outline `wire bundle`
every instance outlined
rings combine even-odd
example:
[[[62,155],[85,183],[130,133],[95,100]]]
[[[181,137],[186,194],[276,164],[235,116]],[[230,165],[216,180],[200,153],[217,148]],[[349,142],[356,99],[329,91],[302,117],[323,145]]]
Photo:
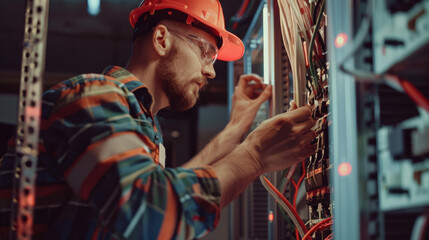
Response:
[[[333,223],[332,217],[327,218],[323,220],[317,224],[308,231],[306,227],[296,210],[284,196],[275,187],[266,177],[261,175],[260,180],[262,184],[268,192],[285,211],[289,216],[298,230],[300,236],[301,236],[302,240],[306,240],[311,239],[311,235],[315,233],[316,231],[325,229],[331,227]],[[324,239],[332,239],[332,234],[326,238]]]
[[[284,45],[291,64],[293,77],[295,81],[295,85],[299,85],[299,87],[295,86],[294,99],[298,106],[301,106],[305,104],[305,91],[306,67],[309,67],[314,91],[316,94],[318,90],[317,76],[313,61],[313,56],[319,59],[323,57],[323,51],[321,45],[321,39],[319,31],[320,24],[324,9],[325,0],[320,0],[317,5],[321,4],[317,17],[316,25],[314,27],[310,3],[306,0],[278,0],[281,27]],[[313,49],[315,49],[314,54]]]
[[[306,34],[300,35],[300,31],[305,32],[306,28],[304,24],[303,18],[301,16],[298,3],[294,0],[278,0],[279,9],[280,15],[280,22],[282,33],[283,39],[283,43],[290,61],[293,76],[294,80],[297,79],[306,79],[306,70],[305,68],[306,64],[306,60],[304,54],[304,50],[302,42],[300,37],[303,37],[305,42],[308,42],[308,37]],[[294,99],[298,106],[303,106],[305,99],[305,84],[304,87],[300,87],[299,92],[294,91]]]
[[[302,239],[302,240],[306,240],[311,239],[311,235],[315,233],[318,230],[322,230],[331,227],[333,223],[332,218],[333,217],[330,217],[323,220],[317,224],[312,228],[308,231]],[[333,237],[330,235],[325,239]]]
[[[294,209],[296,210],[297,205],[296,204],[299,189],[303,180],[304,180],[306,173],[305,163],[303,162],[301,163],[302,169],[302,173],[298,181],[299,182],[296,182],[292,179],[291,179],[296,169],[298,164],[292,166],[288,171],[284,171],[279,184],[279,189],[282,189],[281,193],[285,194],[284,193],[289,182],[291,182],[294,188],[294,195],[292,203]],[[296,228],[295,232],[296,234],[296,238],[299,239],[297,228]],[[284,213],[281,208],[281,212],[284,216],[286,218],[285,214]]]
[[[294,83],[294,100],[298,107],[307,104],[307,79],[311,79],[311,90],[314,95],[317,95],[321,88],[318,83],[319,81],[313,59],[322,59],[324,49],[322,39],[320,35],[319,29],[324,10],[325,0],[314,1],[302,0],[277,0],[279,8],[280,21],[283,43],[290,62]],[[292,181],[295,191],[293,201],[293,207],[289,202],[265,177],[261,176],[260,179],[262,183],[267,190],[276,200],[293,221],[296,227],[297,240],[299,238],[298,233],[303,238],[307,230],[296,210],[296,201],[299,188],[305,176],[305,164],[302,162],[303,172],[297,183],[293,179]],[[290,182],[297,165],[293,165],[288,172],[284,171],[280,185],[280,189],[285,189],[286,185]],[[314,21],[317,16],[316,24],[314,26]]]
[[[298,231],[301,237],[304,237],[305,235],[308,231],[305,225],[300,217],[297,212],[290,203],[274,186],[266,177],[261,175],[260,178],[262,184],[270,194],[276,201],[286,212],[290,217],[294,224],[298,229]]]

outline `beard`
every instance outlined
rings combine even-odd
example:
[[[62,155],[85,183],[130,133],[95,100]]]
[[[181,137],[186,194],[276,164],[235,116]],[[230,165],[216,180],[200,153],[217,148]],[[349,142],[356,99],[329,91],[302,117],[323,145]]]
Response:
[[[178,111],[184,111],[194,106],[199,96],[199,89],[195,92],[190,90],[195,81],[181,82],[177,78],[177,73],[173,69],[174,64],[174,59],[177,54],[176,46],[173,47],[169,54],[160,60],[160,63],[156,73],[159,78],[163,90],[168,98],[171,109]]]

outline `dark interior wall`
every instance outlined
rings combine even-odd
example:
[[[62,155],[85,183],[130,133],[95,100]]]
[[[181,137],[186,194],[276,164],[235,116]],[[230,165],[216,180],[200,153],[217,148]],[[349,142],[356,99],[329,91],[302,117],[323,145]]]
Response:
[[[60,73],[64,75],[72,75],[87,72],[101,72],[106,65],[116,65],[125,66],[130,55],[132,30],[128,20],[128,13],[137,6],[140,1],[132,0],[101,0],[101,6],[100,13],[96,16],[90,16],[87,11],[87,0],[51,0],[49,6],[48,35],[46,55],[46,73]],[[4,85],[8,83],[4,78],[12,78],[15,82],[20,70],[24,21],[25,1],[4,1],[0,10],[0,53],[0,84]],[[222,0],[226,22],[228,26],[229,18],[240,8],[241,0]],[[226,64],[219,61],[215,65],[217,72],[217,77],[211,82],[226,82]],[[10,77],[10,73],[15,74]],[[53,80],[58,81],[63,79]]]

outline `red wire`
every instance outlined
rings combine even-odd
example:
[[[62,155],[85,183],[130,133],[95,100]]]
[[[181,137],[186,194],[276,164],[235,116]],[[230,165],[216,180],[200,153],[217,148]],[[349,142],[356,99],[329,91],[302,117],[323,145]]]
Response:
[[[293,201],[293,205],[296,210],[296,201],[299,188],[306,174],[306,171],[304,162],[302,162],[302,174],[298,181],[298,183],[293,182],[295,189],[294,197]]]
[[[249,3],[249,0],[245,0],[242,4],[240,8],[240,9],[236,15],[239,17],[243,16],[244,13]]]
[[[264,176],[264,179],[268,185],[276,194],[287,206],[290,209],[294,216],[297,220],[300,226],[304,232],[305,234],[308,231],[305,225],[299,215],[294,208],[286,198],[280,193],[268,179]]]
[[[292,177],[292,176],[294,173],[296,169],[296,165],[298,164],[294,165],[290,168],[289,168],[288,172],[285,176],[285,177],[287,180],[287,181],[282,191],[282,193],[284,193],[288,184]],[[294,171],[291,173],[291,177],[289,178],[288,179],[289,173],[290,171]]]
[[[332,222],[329,221],[333,220],[332,219],[332,217],[330,217],[323,220],[311,228],[305,235],[302,240],[306,240],[311,238],[310,236],[316,231],[320,229],[323,229],[328,227],[332,225]],[[325,224],[328,222],[330,222],[331,223]]]
[[[295,228],[295,232],[296,240],[299,240],[300,239],[299,234],[297,228]]]
[[[243,16],[244,13],[249,3],[249,0],[244,0],[241,5],[239,10],[236,15],[238,18]],[[232,29],[236,29],[238,26],[238,22],[235,22],[232,27]]]
[[[298,183],[295,183],[293,179],[292,182],[294,186],[295,190],[293,201],[293,206],[295,209],[296,211],[296,202],[299,189],[300,186],[304,178],[306,173],[305,164],[306,163],[302,162],[302,174],[298,181]],[[299,235],[296,227],[295,230],[296,239],[299,240]]]
[[[325,240],[331,240],[333,236],[333,233],[332,233],[326,237]]]
[[[424,109],[429,113],[429,100],[425,98],[425,96],[412,84],[409,81],[405,80],[399,79],[401,85],[404,90],[407,94],[416,104]]]

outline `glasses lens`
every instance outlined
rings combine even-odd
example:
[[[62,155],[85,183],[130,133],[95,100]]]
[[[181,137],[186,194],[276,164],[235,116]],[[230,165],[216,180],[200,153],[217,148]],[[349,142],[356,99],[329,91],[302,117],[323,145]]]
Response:
[[[218,49],[211,44],[211,43],[204,39],[200,37],[190,34],[183,35],[180,33],[173,31],[169,31],[179,36],[183,36],[190,40],[194,43],[200,48],[202,61],[206,64],[214,64],[217,58],[218,53]]]
[[[212,63],[213,65],[216,60],[218,55],[218,51],[217,48],[216,48],[212,46],[210,46],[210,51],[208,55],[209,58],[211,63]]]
[[[216,48],[211,44],[203,39],[199,39],[201,43],[200,47],[203,54],[203,59],[206,64],[213,64],[216,60],[218,52],[217,48]]]

